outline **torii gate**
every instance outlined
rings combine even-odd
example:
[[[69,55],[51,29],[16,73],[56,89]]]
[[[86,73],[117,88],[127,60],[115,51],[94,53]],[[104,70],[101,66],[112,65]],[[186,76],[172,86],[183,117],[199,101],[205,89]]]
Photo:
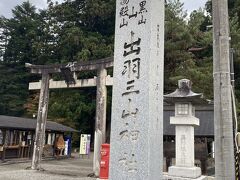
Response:
[[[94,146],[94,156],[93,169],[95,176],[99,176],[100,164],[100,152],[101,144],[106,142],[106,126],[107,90],[106,86],[113,86],[113,80],[111,76],[107,75],[107,68],[113,67],[113,56],[108,58],[102,59],[94,61],[83,62],[53,65],[38,65],[26,64],[25,66],[31,69],[31,73],[38,74],[42,74],[42,80],[38,82],[29,82],[29,90],[40,90],[40,94],[38,111],[36,131],[36,135],[34,143],[34,149],[31,168],[35,170],[40,169],[41,156],[43,149],[43,145],[45,134],[45,130],[47,117],[48,107],[49,93],[49,89],[71,88],[93,87],[97,86],[96,111],[95,131]],[[97,70],[97,77],[89,79],[77,79],[74,73],[84,71],[89,71],[91,70]],[[50,79],[50,74],[62,73],[64,75],[65,81],[54,81]]]

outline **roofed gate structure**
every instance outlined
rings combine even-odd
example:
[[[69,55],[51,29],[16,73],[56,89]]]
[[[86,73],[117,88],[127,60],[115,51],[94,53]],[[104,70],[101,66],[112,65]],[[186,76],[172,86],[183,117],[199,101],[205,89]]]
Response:
[[[95,129],[94,152],[94,165],[93,169],[95,176],[99,176],[100,160],[100,152],[101,144],[106,142],[106,110],[107,94],[107,90],[106,86],[112,85],[112,78],[107,75],[107,68],[113,67],[113,57],[101,59],[100,60],[84,62],[63,64],[53,65],[38,65],[26,64],[26,67],[31,69],[31,73],[36,74],[42,74],[42,79],[40,82],[30,83],[28,89],[33,90],[41,89],[40,92],[39,104],[37,120],[36,135],[34,146],[34,152],[32,162],[32,169],[39,169],[40,165],[42,150],[43,149],[42,144],[45,134],[46,121],[47,117],[49,96],[49,89],[68,88],[95,87],[93,86],[97,86],[96,115]],[[93,70],[97,70],[97,77],[90,79],[77,79],[75,72],[91,71]],[[50,79],[50,74],[61,73],[64,77],[65,81],[54,81]]]

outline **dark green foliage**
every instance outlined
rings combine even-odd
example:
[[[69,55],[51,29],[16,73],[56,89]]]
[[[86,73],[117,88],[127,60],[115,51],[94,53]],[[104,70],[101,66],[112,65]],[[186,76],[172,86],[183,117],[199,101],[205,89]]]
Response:
[[[1,114],[4,114],[16,116],[21,116],[24,112],[23,105],[25,102],[26,97],[27,99],[28,92],[23,90],[23,89],[27,89],[27,85],[26,81],[25,84],[22,79],[27,78],[27,74],[23,75],[22,72],[24,71],[24,67],[22,66],[18,66],[13,64],[3,65],[0,64],[0,77],[1,75],[0,82],[1,86],[0,87],[0,95],[1,99],[0,104],[0,110]]]
[[[1,61],[0,62],[0,103],[0,114],[4,114],[11,115],[20,116],[24,114],[24,105],[28,96],[28,82],[32,79],[30,75],[27,71],[24,66],[25,62],[35,63],[37,59],[37,54],[36,54],[33,46],[36,42],[38,36],[41,36],[41,30],[39,30],[39,18],[34,6],[25,1],[21,6],[16,6],[12,13],[14,17],[10,19],[6,19],[3,17],[0,18],[0,27],[3,31],[0,36],[0,48],[2,51],[2,56],[0,56]]]
[[[67,1],[60,5],[55,5],[51,2],[49,3],[49,7],[46,13],[48,21],[48,27],[52,30],[48,33],[54,37],[54,41],[56,45],[55,49],[53,50],[53,54],[55,54],[57,59],[61,62],[77,61],[82,60],[97,59],[102,58],[113,55],[113,44],[114,22],[115,17],[114,15],[115,9],[114,0],[106,0],[102,1],[96,0],[78,0],[74,1]]]
[[[32,63],[37,62],[38,52],[35,46],[39,43],[39,40],[43,33],[42,29],[38,26],[42,23],[41,22],[40,18],[36,11],[35,7],[28,2],[24,2],[21,6],[16,6],[13,12],[13,18],[9,19],[5,19],[4,24],[5,28],[4,35],[6,37],[5,52],[3,57],[5,63],[17,63],[21,65],[27,62]]]
[[[51,91],[49,106],[49,113],[48,118],[53,120],[57,122],[71,127],[74,128],[82,133],[86,133],[93,134],[92,129],[94,129],[95,119],[95,110],[96,98],[95,100],[96,94],[95,89],[87,89],[85,90],[57,90]],[[74,141],[78,141],[80,139],[74,139]]]
[[[29,2],[25,2],[21,5],[17,6],[13,11],[13,18],[10,19],[0,18],[0,27],[4,30],[0,35],[0,54],[2,59],[0,69],[0,95],[1,99],[0,104],[0,114],[4,114],[16,116],[25,116],[32,117],[33,114],[37,114],[38,96],[39,92],[28,92],[28,83],[34,80],[28,71],[24,66],[25,63],[42,64],[50,64],[73,61],[96,59],[108,57],[113,55],[113,43],[115,1],[111,0],[99,1],[77,1],[67,1],[60,5],[49,2],[49,8],[45,11],[40,11],[40,13],[36,13],[36,9]],[[84,91],[76,90],[61,90],[50,92],[49,119],[59,122],[72,127],[85,133],[93,133],[95,121],[95,106],[96,88]],[[85,73],[78,76],[85,78],[94,73]],[[34,78],[39,80],[39,77]]]
[[[212,81],[212,32],[207,30],[207,26],[211,24],[211,18],[205,15],[203,10],[199,10],[191,12],[190,18],[188,22],[186,20],[186,14],[183,10],[181,1],[168,1],[166,8],[165,35],[165,92],[172,92],[176,88],[177,80],[182,78],[186,78],[191,79],[194,85],[193,86],[195,91],[204,93],[206,97],[212,99],[213,95],[212,90],[213,90]]]
[[[165,31],[165,86],[165,91],[168,92],[173,91],[176,87],[175,85],[176,81],[171,79],[173,76],[177,76],[180,74],[176,74],[176,71],[179,66],[186,61],[187,61],[192,58],[192,54],[188,52],[188,48],[192,47],[191,46],[192,41],[192,37],[188,30],[186,21],[183,19],[186,17],[186,13],[184,13],[182,8],[183,4],[178,1],[169,1],[166,5]]]
[[[237,98],[238,106],[238,115],[240,116],[240,73],[240,0],[229,0],[228,3],[229,9],[230,23],[230,33],[231,39],[230,44],[232,49],[233,48],[235,52],[234,57],[235,78],[235,93]],[[207,10],[211,15],[212,11],[211,9],[212,7],[212,2],[209,0],[206,5]]]

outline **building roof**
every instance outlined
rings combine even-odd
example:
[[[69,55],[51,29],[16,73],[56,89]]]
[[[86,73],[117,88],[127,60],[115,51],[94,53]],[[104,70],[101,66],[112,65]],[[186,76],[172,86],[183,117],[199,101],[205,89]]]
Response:
[[[17,117],[6,116],[0,115],[0,128],[18,129],[25,130],[35,130],[36,128],[36,119],[23,118]],[[72,128],[68,127],[58,123],[50,121],[47,121],[46,127],[46,131],[50,131],[67,132],[78,132]]]
[[[207,102],[204,98],[203,100],[203,94],[201,93],[196,93],[191,90],[192,86],[192,82],[190,80],[186,79],[182,79],[178,81],[178,88],[173,92],[169,94],[165,95],[164,96],[164,100],[168,103],[174,104],[177,102],[190,102],[194,104],[207,104]]]
[[[200,121],[200,126],[195,127],[195,136],[214,136],[214,112],[213,105],[206,105],[204,106],[196,106],[196,110],[195,115]],[[164,125],[163,123],[164,131],[164,135],[173,136],[175,135],[175,125],[171,125],[170,122],[170,117],[175,115],[174,110],[174,106],[164,106]]]
[[[196,106],[196,117],[200,119],[200,126],[196,127],[195,128],[195,135],[198,136],[214,136],[214,114],[213,105],[207,105],[203,106]],[[31,130],[35,130],[36,126],[36,119],[23,118],[7,116],[1,116],[0,114],[0,128],[10,128],[14,129]],[[175,115],[174,110],[175,112],[174,106],[170,106],[165,103],[164,108],[164,120],[163,127],[164,135],[170,136],[174,136],[175,134],[175,125],[171,125],[170,122],[170,117]],[[77,132],[77,131],[71,128],[52,121],[47,121],[46,131],[47,129],[47,131],[52,130],[50,131],[69,132]]]

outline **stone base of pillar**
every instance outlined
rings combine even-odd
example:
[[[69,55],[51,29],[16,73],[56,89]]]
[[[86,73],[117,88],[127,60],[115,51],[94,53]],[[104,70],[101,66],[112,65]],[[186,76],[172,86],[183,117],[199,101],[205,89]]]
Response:
[[[184,178],[180,177],[170,176],[166,174],[164,174],[163,179],[164,180],[214,180],[214,178],[203,176],[197,177],[199,178],[193,178],[195,179],[191,178]]]
[[[178,177],[185,178],[196,179],[200,177],[201,177],[201,168],[197,167],[185,167],[171,166],[170,168],[169,166],[169,170],[168,172],[169,176]]]

